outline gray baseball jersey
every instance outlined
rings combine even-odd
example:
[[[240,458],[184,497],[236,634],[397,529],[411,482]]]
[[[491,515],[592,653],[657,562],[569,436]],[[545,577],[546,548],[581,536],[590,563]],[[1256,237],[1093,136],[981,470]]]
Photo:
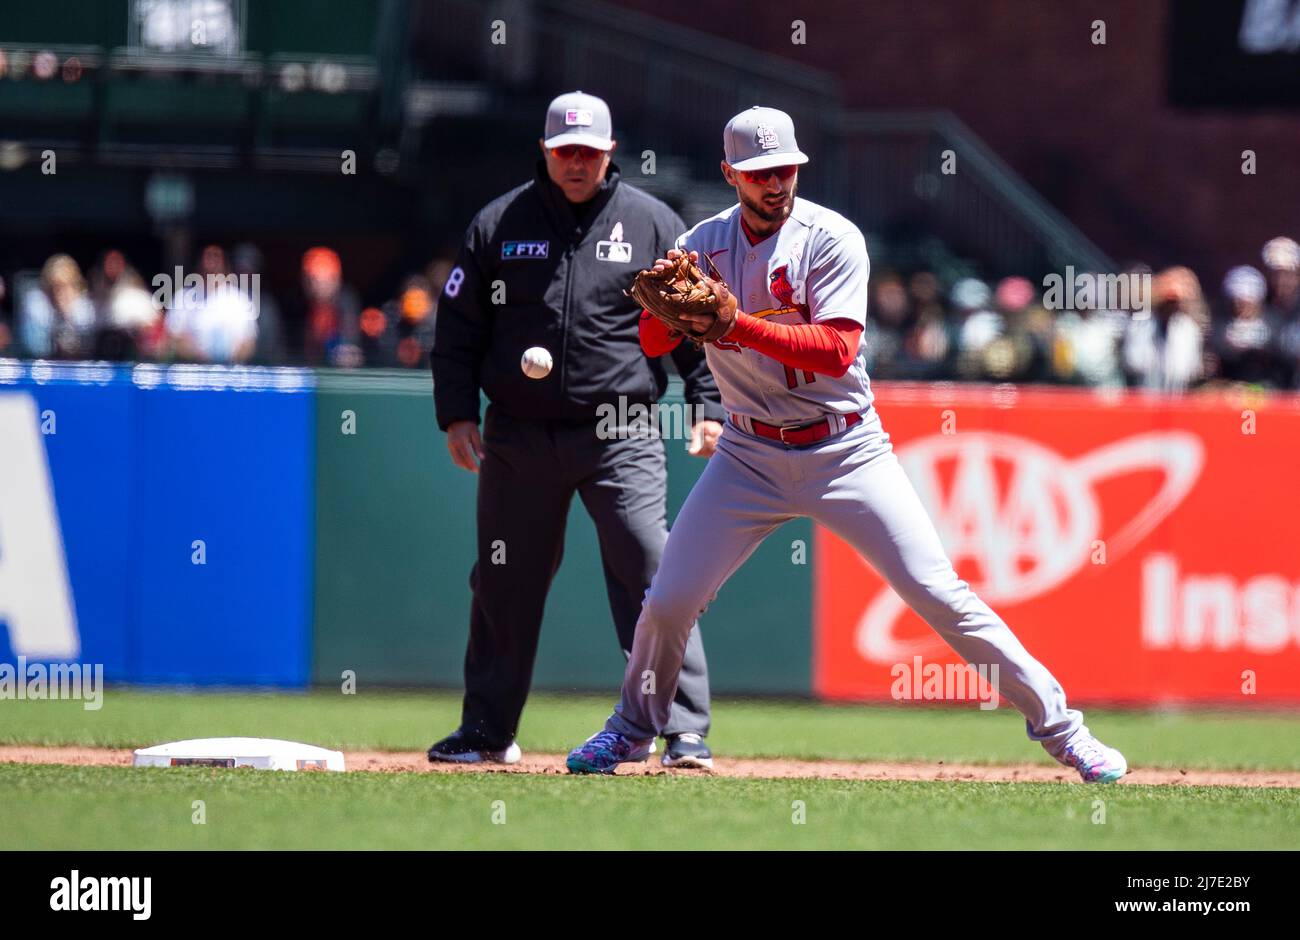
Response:
[[[999,693],[1025,716],[1027,735],[1059,759],[1076,735],[1088,733],[1080,712],[1067,706],[1065,694],[1051,673],[1028,652],[1001,618],[957,575],[918,496],[896,458],[874,406],[861,349],[852,368],[841,378],[792,370],[766,355],[723,342],[708,347],[707,354],[726,408],[740,420],[728,420],[715,452],[673,523],[661,562],[643,603],[618,707],[605,728],[633,739],[649,739],[666,727],[691,626],[731,575],[775,528],[795,517],[809,517],[853,546],[953,649],[974,665],[997,666]],[[678,240],[678,246],[710,257],[746,312],[794,323],[846,318],[862,323],[865,319],[868,261],[860,231],[836,213],[797,199],[789,219],[773,236],[750,246],[736,207],[697,225]],[[801,423],[857,411],[862,421],[808,446],[793,446],[753,435],[749,418],[779,425]]]
[[[741,310],[751,315],[781,323],[815,323],[844,318],[865,326],[869,267],[865,240],[856,226],[838,213],[797,197],[787,220],[776,233],[752,246],[742,228],[739,205],[706,219],[677,239],[678,249],[699,251],[702,267],[708,272],[707,256],[737,298]],[[837,377],[790,368],[763,354],[725,341],[706,346],[706,357],[728,412],[777,425],[804,423],[822,418],[828,412],[849,413],[866,411],[872,400],[863,345],[845,376]]]

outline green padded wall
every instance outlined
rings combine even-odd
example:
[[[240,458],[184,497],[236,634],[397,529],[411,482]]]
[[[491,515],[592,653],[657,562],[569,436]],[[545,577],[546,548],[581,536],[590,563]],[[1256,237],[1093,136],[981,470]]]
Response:
[[[468,625],[468,578],[474,542],[475,477],[452,466],[436,423],[428,374],[323,372],[319,374],[317,410],[317,545],[314,676],[319,683],[336,684],[343,669],[355,669],[359,683],[459,686]],[[806,694],[810,686],[811,525],[801,519],[778,530],[724,588],[703,622],[715,691]],[[535,688],[615,691],[623,666],[606,600],[594,528],[576,498],[567,533],[564,562],[548,601],[534,684]],[[672,519],[704,464],[685,454],[683,441],[669,441],[669,515]],[[807,565],[791,564],[791,541],[803,538],[809,550]],[[344,411],[355,413],[355,434],[343,434]],[[679,400],[675,384],[666,401]]]

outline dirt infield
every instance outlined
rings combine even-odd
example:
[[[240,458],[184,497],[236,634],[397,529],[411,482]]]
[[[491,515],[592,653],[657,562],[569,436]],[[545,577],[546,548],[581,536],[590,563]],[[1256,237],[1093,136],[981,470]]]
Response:
[[[1078,782],[1078,776],[1065,768],[1037,765],[1013,765],[995,766],[939,763],[895,762],[806,761],[785,759],[717,759],[714,771],[666,770],[655,761],[620,768],[619,776],[672,774],[707,775],[737,778],[879,780],[1064,783]],[[528,755],[516,765],[479,765],[429,764],[423,752],[359,752],[345,752],[346,766],[352,771],[389,772],[564,774],[563,755]],[[1124,784],[1300,788],[1300,771],[1232,771],[1149,769],[1132,769],[1124,779]],[[0,745],[0,763],[106,766],[131,766],[131,750],[68,746],[24,746]]]

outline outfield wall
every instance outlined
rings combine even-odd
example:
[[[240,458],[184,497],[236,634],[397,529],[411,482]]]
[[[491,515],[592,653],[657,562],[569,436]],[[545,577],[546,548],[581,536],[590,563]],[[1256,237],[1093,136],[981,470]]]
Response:
[[[434,419],[430,378],[424,374],[22,363],[0,362],[0,663],[17,657],[103,663],[107,681],[297,686],[337,683],[351,669],[358,683],[457,686],[467,637],[475,478],[451,465]],[[811,565],[798,566],[777,593],[764,590],[771,569],[787,570],[792,540],[811,546],[811,525],[793,521],[759,553],[716,607],[709,643],[717,690],[809,694]],[[565,562],[548,602],[535,678],[537,688],[614,690],[621,676],[622,658],[608,611],[594,528],[576,500],[569,524]],[[704,464],[669,441],[670,513],[674,514]]]
[[[475,478],[453,467],[435,425],[428,374],[140,366],[126,367],[0,362],[0,627],[0,656],[103,663],[107,681],[285,686],[337,683],[351,669],[358,684],[458,686],[467,631]],[[891,385],[878,388],[881,417],[961,573],[1080,700],[1300,702],[1300,559],[1289,541],[1299,522],[1293,475],[1300,449],[1300,399],[1162,398],[1071,391]],[[778,529],[724,589],[703,623],[715,691],[808,694],[843,700],[890,699],[898,667],[946,663],[952,656],[848,548],[804,520]],[[535,686],[612,692],[623,668],[606,602],[594,528],[575,500],[562,568],[547,606]],[[669,440],[670,519],[704,465]]]
[[[345,668],[381,683],[459,685],[470,616],[468,580],[475,544],[475,478],[452,465],[433,417],[429,377],[396,376],[380,379],[362,374],[322,374],[317,390],[316,619],[313,677],[320,683],[335,683]],[[790,567],[791,541],[802,540],[811,559],[811,524],[803,521],[788,524],[763,547],[712,610],[704,632],[716,689],[807,694],[809,690],[811,565]],[[538,688],[613,690],[621,679],[623,664],[608,606],[594,527],[576,498],[569,517],[564,560],[547,603],[535,676]],[[671,519],[704,465],[685,453],[683,441],[667,441]],[[781,590],[768,590],[774,571],[780,575]]]
[[[15,662],[15,655],[103,664],[108,682],[301,685],[307,682],[311,628],[311,486],[313,475],[313,375],[300,369],[236,373],[201,368],[121,367],[0,362],[0,623],[0,662]]]

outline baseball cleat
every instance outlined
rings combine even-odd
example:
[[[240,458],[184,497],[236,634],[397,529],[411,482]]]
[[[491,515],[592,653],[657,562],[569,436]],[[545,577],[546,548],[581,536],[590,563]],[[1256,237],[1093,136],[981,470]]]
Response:
[[[700,734],[687,732],[668,737],[666,750],[661,759],[663,767],[676,767],[690,769],[711,769],[713,765],[713,758],[710,750]]]
[[[655,749],[653,739],[634,740],[612,731],[602,730],[570,752],[565,765],[570,773],[579,774],[593,773],[613,774],[619,764],[633,762],[644,762]]]
[[[1062,756],[1057,759],[1062,763],[1077,770],[1085,783],[1109,783],[1117,781],[1126,774],[1128,769],[1126,761],[1121,752],[1105,745],[1089,733],[1076,736],[1066,748]]]
[[[450,735],[431,746],[426,754],[429,762],[480,763],[515,764],[521,759],[522,753],[517,743],[512,741],[503,751],[486,747],[484,743],[458,729]]]

